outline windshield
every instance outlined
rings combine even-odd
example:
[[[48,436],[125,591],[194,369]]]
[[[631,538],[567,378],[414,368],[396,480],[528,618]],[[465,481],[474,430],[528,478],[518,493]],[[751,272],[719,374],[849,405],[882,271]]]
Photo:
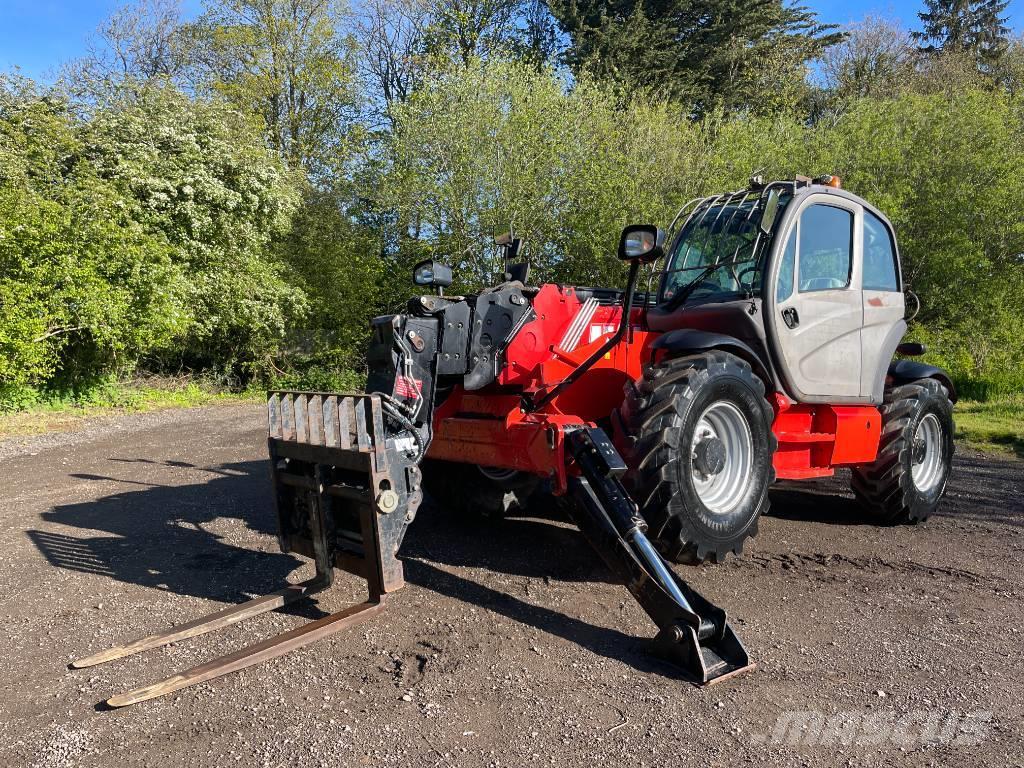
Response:
[[[662,286],[662,301],[670,300],[692,283],[687,293],[686,299],[705,299],[739,293],[757,293],[761,286],[761,255],[764,249],[757,247],[760,217],[759,195],[753,194],[740,199],[736,196],[708,200],[709,204],[698,207],[688,221],[669,256]],[[784,196],[779,205],[779,214],[788,198]]]

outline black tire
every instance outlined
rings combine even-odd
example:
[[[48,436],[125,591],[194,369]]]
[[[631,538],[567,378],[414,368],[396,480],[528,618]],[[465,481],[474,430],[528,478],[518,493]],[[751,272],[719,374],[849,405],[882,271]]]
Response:
[[[765,386],[746,361],[720,350],[674,359],[647,368],[641,380],[626,387],[626,397],[617,426],[631,437],[626,457],[630,470],[627,480],[649,528],[648,535],[665,557],[677,563],[722,562],[729,553],[740,555],[745,540],[755,535],[759,516],[769,508],[768,489],[774,479],[772,459],[777,444],[771,428],[774,413],[765,398]],[[694,485],[694,474],[698,459],[690,451],[696,429],[706,411],[713,405],[723,402],[731,404],[745,419],[752,449],[747,484],[735,492],[741,494],[734,507],[714,513],[704,504]]]
[[[873,464],[853,468],[851,486],[859,502],[875,519],[884,524],[916,523],[927,519],[935,510],[945,491],[954,452],[954,435],[953,408],[947,389],[935,379],[925,379],[887,390],[882,408],[882,433],[877,457]],[[920,459],[924,439],[920,437],[919,428],[930,417],[941,429],[937,469],[942,473],[923,489],[918,487],[914,477],[915,452]],[[919,438],[915,448],[915,435]]]
[[[526,508],[528,501],[540,482],[540,478],[523,472],[510,472],[501,477],[498,470],[490,470],[474,465],[436,460],[425,460],[422,466],[424,488],[435,504],[464,516],[500,518]]]

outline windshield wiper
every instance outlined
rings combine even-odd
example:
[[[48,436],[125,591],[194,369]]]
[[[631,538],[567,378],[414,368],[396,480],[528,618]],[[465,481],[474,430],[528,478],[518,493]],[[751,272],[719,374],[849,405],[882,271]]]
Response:
[[[689,296],[704,279],[718,269],[731,263],[729,260],[723,260],[711,264],[707,266],[692,280],[682,287],[676,295],[670,301],[669,306],[673,308],[678,306],[688,298]]]

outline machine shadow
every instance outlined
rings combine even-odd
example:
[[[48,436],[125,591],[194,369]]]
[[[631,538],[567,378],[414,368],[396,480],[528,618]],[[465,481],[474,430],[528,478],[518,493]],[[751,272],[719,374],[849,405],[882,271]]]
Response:
[[[502,519],[469,518],[443,507],[428,499],[410,527],[400,552],[404,564],[406,582],[493,611],[507,618],[569,641],[601,656],[619,661],[637,670],[685,680],[677,668],[648,653],[649,640],[658,632],[652,621],[649,637],[639,637],[569,616],[559,611],[525,601],[515,596],[442,569],[439,565],[466,568],[484,568],[491,572],[517,577],[570,582],[599,582],[619,584],[577,528],[563,519],[555,508],[543,505],[529,512],[543,517],[514,516]],[[633,599],[622,585],[622,599]]]
[[[46,559],[56,567],[179,594],[230,603],[280,588],[297,567],[309,561],[275,551],[260,551],[235,544],[226,532],[237,526],[214,525],[220,519],[236,518],[250,530],[269,535],[277,533],[266,461],[252,461],[200,468],[214,475],[209,481],[183,485],[158,485],[124,479],[131,489],[90,501],[58,506],[42,515],[46,522],[63,525],[70,531],[30,530],[26,533]],[[485,568],[500,573],[572,581],[613,579],[579,532],[567,524],[531,518],[469,522],[428,502],[411,526],[401,551],[407,582],[498,613],[644,671],[673,675],[674,668],[644,653],[645,639],[577,619],[443,570],[439,565]],[[314,600],[288,605],[280,611],[310,619],[325,616]],[[96,475],[76,475],[81,480],[106,481],[119,478]],[[177,461],[175,467],[191,466]]]
[[[462,515],[438,504],[428,498],[408,531],[401,552],[403,556],[421,557],[435,562],[457,567],[480,567],[497,573],[530,578],[540,578],[571,582],[588,581],[616,582],[614,578],[577,528],[551,505],[534,503],[523,513],[500,519]]]
[[[53,566],[79,572],[107,576],[115,580],[179,594],[226,602],[238,602],[248,596],[278,589],[302,561],[286,553],[258,551],[234,544],[212,525],[221,518],[238,518],[250,529],[268,535],[277,531],[270,496],[270,480],[265,461],[242,462],[199,468],[184,462],[153,462],[147,459],[110,459],[114,462],[139,462],[200,469],[213,475],[208,482],[180,485],[159,485],[135,480],[87,474],[71,475],[79,480],[116,481],[129,484],[132,489],[90,501],[58,506],[42,514],[43,520],[81,531],[79,535],[49,530],[29,530],[26,535]],[[290,607],[283,610],[303,615],[323,615],[304,606]]]
[[[1024,487],[1024,462],[964,452],[955,454],[946,494],[931,519],[947,518],[983,524],[1001,524],[1019,528],[1024,527],[1024,498],[1017,489]],[[788,520],[844,526],[861,525],[884,525],[863,509],[851,494],[849,470],[839,469],[834,477],[812,481],[780,482],[770,489],[771,507],[767,516]]]
[[[404,560],[406,581],[421,587],[497,613],[509,619],[564,639],[603,657],[619,661],[641,672],[656,672],[663,676],[684,680],[682,673],[673,666],[648,653],[648,639],[624,633],[618,630],[593,624],[549,608],[532,604],[513,596],[443,570],[430,563],[408,555]],[[651,623],[651,638],[656,634],[656,627]]]
[[[849,473],[845,470],[838,470],[836,477],[807,481],[781,481],[772,486],[769,492],[770,506],[766,516],[787,520],[841,526],[878,525],[877,521],[863,509],[849,491]]]

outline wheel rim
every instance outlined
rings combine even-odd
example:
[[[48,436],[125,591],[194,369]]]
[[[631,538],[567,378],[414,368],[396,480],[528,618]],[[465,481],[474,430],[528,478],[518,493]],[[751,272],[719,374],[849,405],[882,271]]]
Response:
[[[512,480],[519,474],[518,470],[511,469],[507,469],[477,465],[477,468],[484,476],[493,481],[500,482],[506,482]]]
[[[709,406],[701,415],[696,426],[690,448],[691,475],[694,488],[702,503],[712,514],[723,515],[729,513],[743,500],[752,481],[753,459],[753,445],[749,425],[743,413],[732,402],[718,401]],[[712,441],[718,441],[724,451],[724,457],[716,444]],[[706,458],[710,453],[716,460],[710,461]]]
[[[942,429],[937,416],[933,413],[928,413],[919,423],[915,431],[912,448],[912,477],[915,487],[920,491],[929,491],[940,483],[944,474],[944,467],[942,457]]]

